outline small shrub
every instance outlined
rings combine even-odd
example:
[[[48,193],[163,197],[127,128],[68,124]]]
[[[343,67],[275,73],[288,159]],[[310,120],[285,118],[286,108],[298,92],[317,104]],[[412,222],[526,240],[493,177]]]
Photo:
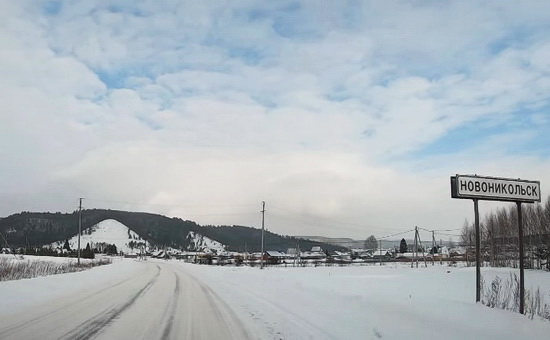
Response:
[[[482,278],[482,303],[489,307],[519,312],[520,296],[520,290],[519,277],[515,274],[511,273],[509,278],[503,283],[501,278],[497,277],[492,281],[490,286],[486,286]],[[531,319],[537,316],[550,321],[550,305],[545,302],[544,295],[539,288],[533,292],[527,289],[525,291],[524,310],[524,314]]]
[[[103,259],[92,261],[81,262],[80,266],[74,261],[59,263],[50,261],[32,260],[34,261],[21,259],[1,257],[0,260],[0,281],[17,280],[57,274],[81,271],[97,266],[109,264],[113,261],[109,259]]]

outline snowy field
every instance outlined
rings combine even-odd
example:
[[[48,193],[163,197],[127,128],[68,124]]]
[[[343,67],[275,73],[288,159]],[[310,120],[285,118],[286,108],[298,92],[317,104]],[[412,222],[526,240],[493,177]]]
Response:
[[[165,338],[182,339],[213,339],[221,333],[228,332],[224,338],[285,339],[424,339],[434,338],[455,339],[547,339],[550,332],[550,322],[539,319],[532,320],[516,313],[489,308],[475,302],[475,268],[457,268],[437,265],[412,269],[402,264],[389,264],[384,266],[283,268],[218,267],[188,264],[179,261],[116,259],[111,265],[97,267],[86,271],[18,281],[0,282],[0,338],[30,338],[45,326],[52,338],[81,335],[86,338],[149,339]],[[550,292],[550,273],[526,271],[526,287],[544,289],[547,299]],[[496,276],[507,277],[511,269],[481,268],[487,282]],[[99,324],[101,328],[87,328],[90,324]]]
[[[507,311],[491,309],[475,302],[475,268],[458,268],[439,265],[415,268],[402,264],[390,264],[382,266],[294,268],[268,267],[263,269],[244,267],[213,267],[181,264],[191,273],[205,282],[245,318],[248,325],[255,328],[262,338],[279,339],[425,339],[433,338],[456,339],[545,339],[550,333],[550,322],[541,319],[531,320],[521,315]],[[550,301],[550,272],[526,271],[526,289],[539,287],[546,293],[546,302]],[[512,270],[499,268],[482,268],[482,274],[488,283],[497,275],[506,278]]]

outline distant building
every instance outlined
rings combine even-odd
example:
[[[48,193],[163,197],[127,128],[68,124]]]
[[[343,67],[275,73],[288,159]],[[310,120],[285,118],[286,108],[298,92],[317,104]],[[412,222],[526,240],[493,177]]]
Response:
[[[388,260],[392,258],[392,253],[390,250],[384,249],[378,249],[374,251],[373,251],[371,255],[371,258],[376,260],[380,260],[380,259],[384,260]]]
[[[323,252],[324,254],[324,252],[321,246],[313,246],[311,250],[312,253],[321,252]]]
[[[287,257],[286,254],[279,251],[266,251],[265,250],[263,260],[264,258],[265,263],[270,264],[279,264]]]

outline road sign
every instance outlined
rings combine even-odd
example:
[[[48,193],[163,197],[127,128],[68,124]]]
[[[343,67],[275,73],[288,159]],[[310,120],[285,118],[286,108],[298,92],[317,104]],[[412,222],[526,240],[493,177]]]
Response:
[[[541,201],[540,182],[517,179],[478,176],[474,175],[457,175],[451,177],[451,198],[472,199],[474,203],[475,233],[476,235],[476,302],[480,302],[481,290],[481,260],[479,216],[478,201],[482,200],[505,201],[513,201],[517,203],[518,217],[518,229],[520,281],[519,293],[520,297],[519,311],[522,315],[524,311],[525,290],[524,289],[524,267],[523,232],[522,203],[532,203]]]
[[[541,202],[540,182],[515,179],[491,177],[486,177],[470,175],[456,175],[451,178],[451,198],[475,199],[484,200],[508,201],[534,203],[533,202]]]

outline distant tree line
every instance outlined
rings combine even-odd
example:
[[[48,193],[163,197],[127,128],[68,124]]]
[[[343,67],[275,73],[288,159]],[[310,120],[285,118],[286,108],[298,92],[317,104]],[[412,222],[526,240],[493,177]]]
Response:
[[[482,258],[493,266],[517,267],[519,263],[518,211],[516,204],[501,208],[489,213],[480,221],[481,243]],[[527,204],[522,204],[525,266],[527,268],[550,270],[550,196],[545,203]],[[472,261],[475,248],[475,227],[473,223],[465,222],[461,234],[462,244],[467,247]]]

